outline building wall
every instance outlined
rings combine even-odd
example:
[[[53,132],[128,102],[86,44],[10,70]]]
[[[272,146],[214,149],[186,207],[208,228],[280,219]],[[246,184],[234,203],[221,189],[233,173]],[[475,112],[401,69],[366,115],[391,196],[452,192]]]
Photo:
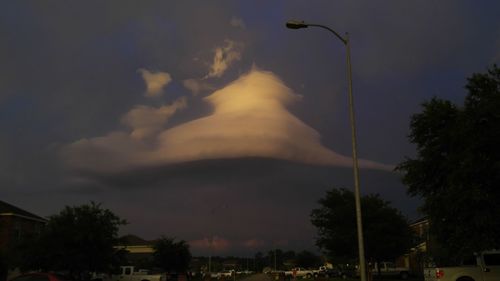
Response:
[[[410,227],[414,232],[420,240],[420,243],[429,241],[429,221],[427,220],[426,220],[410,225]]]
[[[10,235],[11,229],[11,216],[0,216],[0,251],[2,251],[6,250]]]
[[[423,272],[425,257],[430,240],[429,229],[429,221],[426,219],[421,220],[421,221],[411,224],[410,227],[416,235],[417,241],[415,241],[415,246],[411,250],[409,254],[409,259],[410,271],[414,274],[418,276],[423,275]]]
[[[31,219],[19,216],[2,214],[0,217],[0,253],[1,251],[4,259],[3,264],[0,269],[0,280],[8,280],[20,274],[19,269],[8,270],[7,266],[9,262],[9,249],[26,236],[35,235],[39,234],[45,223],[41,221]]]
[[[25,237],[29,235],[34,235],[39,234],[44,224],[43,222],[33,220],[26,218],[13,215],[0,215],[0,250],[7,250],[11,246],[18,242]]]

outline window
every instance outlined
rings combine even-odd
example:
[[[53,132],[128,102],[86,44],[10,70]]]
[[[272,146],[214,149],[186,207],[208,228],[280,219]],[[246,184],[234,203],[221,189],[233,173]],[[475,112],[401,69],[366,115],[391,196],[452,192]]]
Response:
[[[484,261],[486,266],[500,266],[500,253],[498,254],[484,254]]]
[[[22,235],[22,231],[21,224],[18,222],[16,222],[13,229],[13,239],[16,239],[14,240],[18,241],[20,240]]]
[[[476,256],[472,255],[473,256],[468,256],[463,259],[462,264],[462,265],[467,266],[473,266],[477,265],[477,261]]]

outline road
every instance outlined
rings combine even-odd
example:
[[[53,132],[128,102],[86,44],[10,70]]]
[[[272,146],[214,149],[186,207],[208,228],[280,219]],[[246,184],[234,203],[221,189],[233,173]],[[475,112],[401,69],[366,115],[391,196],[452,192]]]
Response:
[[[242,279],[239,281],[274,281],[269,275],[262,273],[258,274],[256,274]]]

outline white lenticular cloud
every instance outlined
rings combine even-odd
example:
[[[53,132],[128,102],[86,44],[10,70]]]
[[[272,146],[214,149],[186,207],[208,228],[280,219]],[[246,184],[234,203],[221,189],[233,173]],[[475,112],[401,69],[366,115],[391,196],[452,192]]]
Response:
[[[146,69],[142,68],[137,70],[142,76],[146,84],[146,89],[145,96],[150,97],[158,97],[162,95],[164,87],[168,85],[172,80],[170,74],[166,72],[152,72]]]
[[[317,165],[330,165],[348,167],[352,167],[352,159],[337,153],[323,146],[320,141],[320,135],[287,110],[286,105],[300,100],[300,96],[295,94],[276,76],[269,72],[254,69],[235,81],[205,98],[214,108],[213,113],[207,116],[187,122],[169,129],[159,130],[160,126],[154,120],[165,118],[165,113],[147,108],[134,109],[125,116],[123,121],[133,129],[131,134],[115,132],[103,137],[81,140],[67,146],[63,154],[72,167],[100,172],[118,172],[127,169],[140,168],[208,159],[226,159],[248,157],[259,157],[272,158]],[[392,166],[361,159],[358,164],[363,168],[391,170]],[[155,142],[142,142],[143,134],[153,138]]]
[[[157,108],[141,105],[136,106],[125,115],[122,119],[122,123],[123,123],[131,127],[132,131],[130,136],[136,139],[144,139],[156,135],[163,127],[167,122],[169,118],[179,110],[185,108],[187,103],[185,97],[181,97],[170,105],[167,105]]]
[[[305,124],[286,109],[287,104],[300,100],[300,96],[293,93],[280,79],[270,72],[253,70],[222,89],[205,98],[215,108],[212,115],[191,121],[163,132],[158,136],[159,146],[156,155],[161,161],[170,162],[181,162],[208,159],[250,157],[267,157],[311,164],[348,166],[352,166],[352,159],[338,154],[331,150],[321,145],[319,133]],[[384,169],[389,167],[373,162],[361,160],[360,164],[365,167]]]
[[[116,172],[130,169],[136,163],[141,163],[145,164],[144,156],[151,148],[146,145],[140,140],[131,137],[129,133],[115,131],[109,133],[105,136],[88,139],[81,139],[62,148],[61,152],[61,156],[63,160],[70,168],[98,173]]]
[[[183,81],[183,85],[186,89],[190,90],[192,94],[196,96],[197,95],[202,92],[210,90],[214,90],[214,87],[209,84],[197,79],[187,79]]]
[[[233,62],[241,59],[241,55],[243,47],[243,44],[227,39],[224,41],[225,45],[224,46],[216,48],[214,57],[213,62],[208,73],[205,78],[221,77]]]

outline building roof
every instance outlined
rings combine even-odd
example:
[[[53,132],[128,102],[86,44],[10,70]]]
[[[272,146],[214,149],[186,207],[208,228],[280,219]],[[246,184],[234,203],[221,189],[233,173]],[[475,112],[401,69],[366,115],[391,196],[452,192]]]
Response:
[[[127,250],[129,253],[134,254],[150,254],[154,252],[154,248],[153,247],[154,241],[149,241],[141,238],[135,235],[129,234],[119,238],[118,245],[114,246],[116,247],[114,248]]]
[[[418,219],[417,219],[410,223],[410,225],[416,225],[421,223],[425,223],[428,222],[428,218],[429,217],[426,216],[422,217]]]
[[[119,238],[119,242],[120,246],[138,246],[151,245],[155,242],[153,241],[148,241],[137,236],[135,235],[129,234]]]
[[[21,217],[27,219],[43,222],[47,221],[48,220],[44,218],[36,215],[20,208],[0,200],[0,216],[16,216]]]

